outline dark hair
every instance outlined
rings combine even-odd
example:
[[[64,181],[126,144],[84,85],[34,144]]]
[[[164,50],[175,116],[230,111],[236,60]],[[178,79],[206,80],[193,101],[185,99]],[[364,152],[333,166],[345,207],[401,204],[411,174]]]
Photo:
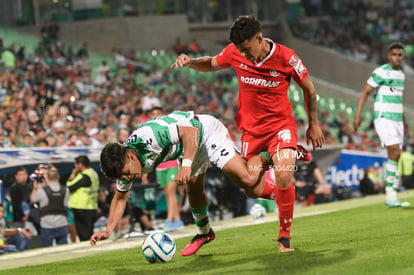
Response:
[[[252,15],[242,15],[237,18],[233,23],[230,30],[230,41],[236,45],[238,45],[242,43],[247,40],[249,40],[255,35],[260,32],[261,32],[261,26],[259,21]]]
[[[24,171],[27,172],[26,168],[22,167],[18,167],[16,171],[16,175],[18,172]]]
[[[395,42],[391,43],[388,47],[388,52],[390,52],[394,49],[400,49],[404,50],[404,44],[400,42]]]
[[[77,157],[76,156],[75,161],[76,163],[80,163],[86,167],[89,167],[90,166],[90,162],[89,158],[85,155],[81,155]]]
[[[155,106],[149,111],[152,112],[158,110],[158,111],[163,112],[163,108],[159,106]]]
[[[127,152],[127,147],[124,146],[118,143],[108,143],[103,149],[100,156],[100,163],[101,169],[105,176],[111,179],[115,179],[121,177],[121,171],[125,165],[126,158]]]

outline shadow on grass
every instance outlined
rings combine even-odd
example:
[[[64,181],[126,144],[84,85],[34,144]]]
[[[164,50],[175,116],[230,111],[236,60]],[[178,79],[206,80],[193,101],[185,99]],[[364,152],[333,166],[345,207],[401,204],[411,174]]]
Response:
[[[230,254],[223,251],[225,253],[208,254],[192,256],[192,260],[183,264],[173,266],[169,264],[153,265],[154,269],[148,268],[144,270],[138,271],[127,269],[116,269],[116,274],[191,274],[195,273],[202,274],[297,274],[306,271],[318,270],[321,268],[334,270],[335,266],[343,262],[350,260],[356,256],[354,251],[347,249],[339,249],[337,250],[322,250],[310,252],[304,252],[300,250],[290,253],[267,253],[251,255],[239,259],[229,260]]]

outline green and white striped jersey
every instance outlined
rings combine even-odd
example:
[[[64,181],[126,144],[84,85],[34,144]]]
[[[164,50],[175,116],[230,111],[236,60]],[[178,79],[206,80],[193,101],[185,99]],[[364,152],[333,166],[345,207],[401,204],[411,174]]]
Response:
[[[162,162],[178,159],[183,153],[183,146],[179,137],[178,126],[191,126],[199,128],[199,143],[202,135],[202,125],[195,117],[193,112],[188,112],[174,111],[173,113],[148,121],[142,125],[132,133],[123,145],[132,149],[137,153],[143,165],[142,170],[142,175],[152,171]],[[120,182],[124,184],[129,184],[131,183],[120,178]]]
[[[402,71],[393,69],[388,63],[375,69],[366,83],[377,89],[377,94],[375,95],[374,106],[374,119],[381,117],[395,121],[403,121],[403,96],[405,76]]]

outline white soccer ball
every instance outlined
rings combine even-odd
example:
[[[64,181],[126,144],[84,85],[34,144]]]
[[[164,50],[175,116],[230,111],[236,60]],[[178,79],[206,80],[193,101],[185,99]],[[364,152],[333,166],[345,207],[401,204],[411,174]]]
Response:
[[[256,221],[261,220],[265,217],[266,213],[266,209],[261,205],[257,203],[256,204],[252,206],[249,212],[252,218]]]
[[[159,263],[170,262],[174,258],[176,251],[176,246],[175,242],[172,237],[168,234],[164,232],[160,231],[155,231],[146,237],[143,243],[142,248],[142,253],[148,262],[152,263],[161,262]]]

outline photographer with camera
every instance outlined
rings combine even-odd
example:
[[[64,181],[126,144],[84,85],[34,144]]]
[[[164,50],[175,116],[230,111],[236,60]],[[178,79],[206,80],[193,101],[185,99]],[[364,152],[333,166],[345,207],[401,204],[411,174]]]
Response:
[[[44,247],[52,246],[54,241],[58,244],[67,244],[67,237],[68,233],[67,228],[68,223],[67,218],[67,209],[69,197],[69,189],[59,184],[59,173],[56,167],[49,166],[38,168],[42,172],[35,178],[34,183],[33,190],[30,197],[31,203],[38,203],[40,210],[40,223],[41,229],[40,233],[41,237],[41,246]]]

